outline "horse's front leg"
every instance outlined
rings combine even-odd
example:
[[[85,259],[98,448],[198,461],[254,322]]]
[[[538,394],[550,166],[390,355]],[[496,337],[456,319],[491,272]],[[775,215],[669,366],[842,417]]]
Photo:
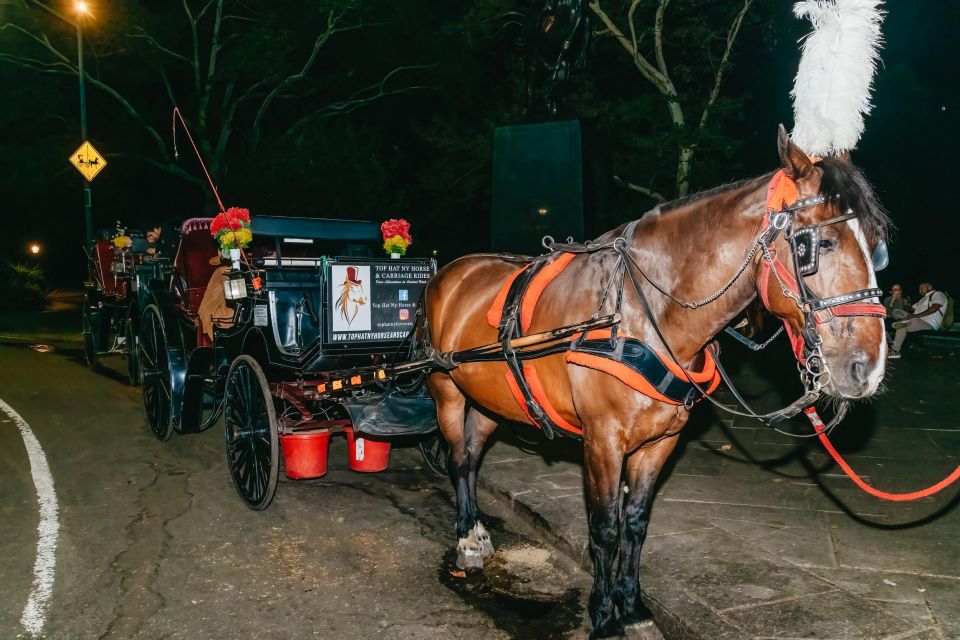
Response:
[[[627,458],[627,494],[624,500],[622,531],[618,575],[614,588],[614,598],[621,614],[621,622],[625,625],[652,621],[652,615],[641,599],[639,580],[639,560],[649,521],[651,505],[658,474],[676,445],[677,437],[672,435],[637,450]]]
[[[589,429],[584,451],[585,487],[588,515],[589,545],[594,567],[594,581],[588,603],[588,609],[594,629],[591,638],[605,638],[623,634],[623,625],[617,620],[613,595],[613,576],[620,534],[620,503],[619,488],[624,452],[621,444],[614,435],[616,428],[611,424],[601,424]]]
[[[474,519],[473,536],[468,536],[468,540],[479,549],[482,560],[494,554],[494,549],[489,533],[485,528],[480,519],[481,513],[479,509],[476,490],[478,471],[486,441],[499,424],[484,414],[475,407],[471,407],[467,413],[464,432],[466,441],[466,450],[468,462],[467,477],[467,487],[470,509]]]

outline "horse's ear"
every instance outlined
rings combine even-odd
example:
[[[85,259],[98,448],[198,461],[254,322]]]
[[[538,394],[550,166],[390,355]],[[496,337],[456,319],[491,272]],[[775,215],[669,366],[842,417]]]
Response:
[[[800,180],[810,175],[813,171],[813,164],[807,154],[792,142],[784,126],[780,123],[778,133],[778,149],[781,167],[786,175],[794,180]]]
[[[852,160],[851,155],[849,151],[846,151],[834,157],[843,162],[848,164],[852,164]]]

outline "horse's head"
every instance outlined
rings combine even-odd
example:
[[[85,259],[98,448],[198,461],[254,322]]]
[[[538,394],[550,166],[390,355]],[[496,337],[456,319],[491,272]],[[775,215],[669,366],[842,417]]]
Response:
[[[884,375],[887,346],[885,332],[879,304],[875,268],[885,257],[888,219],[865,178],[847,159],[812,160],[791,141],[782,126],[778,145],[783,175],[796,186],[796,201],[783,207],[775,203],[772,208],[788,210],[786,214],[770,214],[770,224],[782,228],[770,245],[769,255],[778,263],[775,270],[766,256],[760,260],[758,285],[769,309],[783,320],[790,331],[795,353],[816,374],[821,356],[829,372],[819,378],[825,392],[834,397],[852,399],[868,397],[876,392]]]

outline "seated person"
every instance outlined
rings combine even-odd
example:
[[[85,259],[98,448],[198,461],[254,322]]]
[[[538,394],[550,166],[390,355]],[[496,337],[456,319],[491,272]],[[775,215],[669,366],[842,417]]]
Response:
[[[224,284],[226,274],[231,268],[230,262],[219,255],[210,260],[210,265],[218,265],[209,280],[198,308],[198,314],[197,321],[208,338],[213,339],[213,330],[214,326],[225,328],[233,325],[234,311],[227,305]]]
[[[888,354],[888,358],[899,358],[902,345],[906,337],[907,333],[914,332],[939,329],[943,321],[947,302],[945,294],[934,289],[931,283],[927,282],[919,284],[919,292],[922,297],[913,306],[913,312],[894,322],[893,327],[896,331],[894,341]]]
[[[902,286],[898,283],[894,283],[891,288],[890,295],[883,300],[883,304],[887,312],[888,321],[891,322],[904,319],[910,312],[912,308],[909,297],[904,297]]]
[[[176,235],[174,229],[168,224],[165,223],[160,225],[154,226],[147,230],[145,234],[146,246],[145,252],[150,255],[158,256],[173,259],[177,250],[176,241]]]

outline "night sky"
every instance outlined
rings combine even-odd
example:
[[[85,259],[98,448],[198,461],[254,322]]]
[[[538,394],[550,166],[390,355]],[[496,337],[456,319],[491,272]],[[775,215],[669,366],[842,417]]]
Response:
[[[335,88],[349,94],[354,77],[381,78],[388,58],[437,67],[424,90],[390,97],[301,136],[288,151],[268,144],[282,130],[265,128],[265,151],[232,163],[219,179],[226,206],[238,204],[260,213],[376,219],[404,216],[413,223],[414,256],[439,248],[441,261],[489,246],[489,146],[505,100],[500,89],[509,71],[492,44],[487,52],[447,25],[462,20],[472,3],[423,1],[407,15],[391,14],[390,26],[333,48],[322,63]],[[875,108],[853,159],[870,178],[896,225],[889,269],[878,276],[883,288],[900,279],[911,293],[923,279],[955,295],[960,294],[960,270],[956,267],[958,200],[951,190],[958,182],[952,161],[959,142],[954,117],[960,110],[958,75],[960,4],[944,0],[889,0],[882,60],[874,94]],[[5,212],[0,257],[25,262],[28,242],[44,245],[43,264],[55,285],[78,287],[83,278],[81,178],[65,160],[80,143],[76,77],[27,70],[0,62],[0,80],[6,88],[0,119],[4,166],[0,180]],[[105,154],[118,154],[92,185],[96,228],[112,228],[118,219],[135,228],[153,221],[211,214],[209,198],[199,188],[127,155],[151,153],[150,143],[125,111],[96,88],[88,87],[90,140]],[[776,125],[793,121],[788,95],[800,53],[796,41],[807,25],[791,17],[791,2],[778,2],[774,10],[778,26],[775,37],[745,30],[724,93],[749,95],[741,117],[728,123],[726,133],[741,142],[735,170],[724,180],[760,174],[776,168]],[[149,60],[110,45],[112,34],[122,30],[112,19],[135,19],[135,10],[99,19],[87,56],[92,72],[126,87],[157,131],[170,142],[170,103]],[[653,203],[637,194],[620,193],[614,202],[614,219],[636,218]],[[67,53],[77,55],[72,29],[40,16],[37,21]],[[0,32],[0,52],[44,57],[8,31]],[[179,138],[182,167],[198,177],[201,171]],[[432,183],[445,168],[457,176],[439,186]],[[236,150],[226,154],[245,154],[243,134],[238,132]],[[0,24],[13,16],[6,4],[0,7]],[[297,18],[288,1],[275,6]],[[474,139],[474,159],[462,151]]]

